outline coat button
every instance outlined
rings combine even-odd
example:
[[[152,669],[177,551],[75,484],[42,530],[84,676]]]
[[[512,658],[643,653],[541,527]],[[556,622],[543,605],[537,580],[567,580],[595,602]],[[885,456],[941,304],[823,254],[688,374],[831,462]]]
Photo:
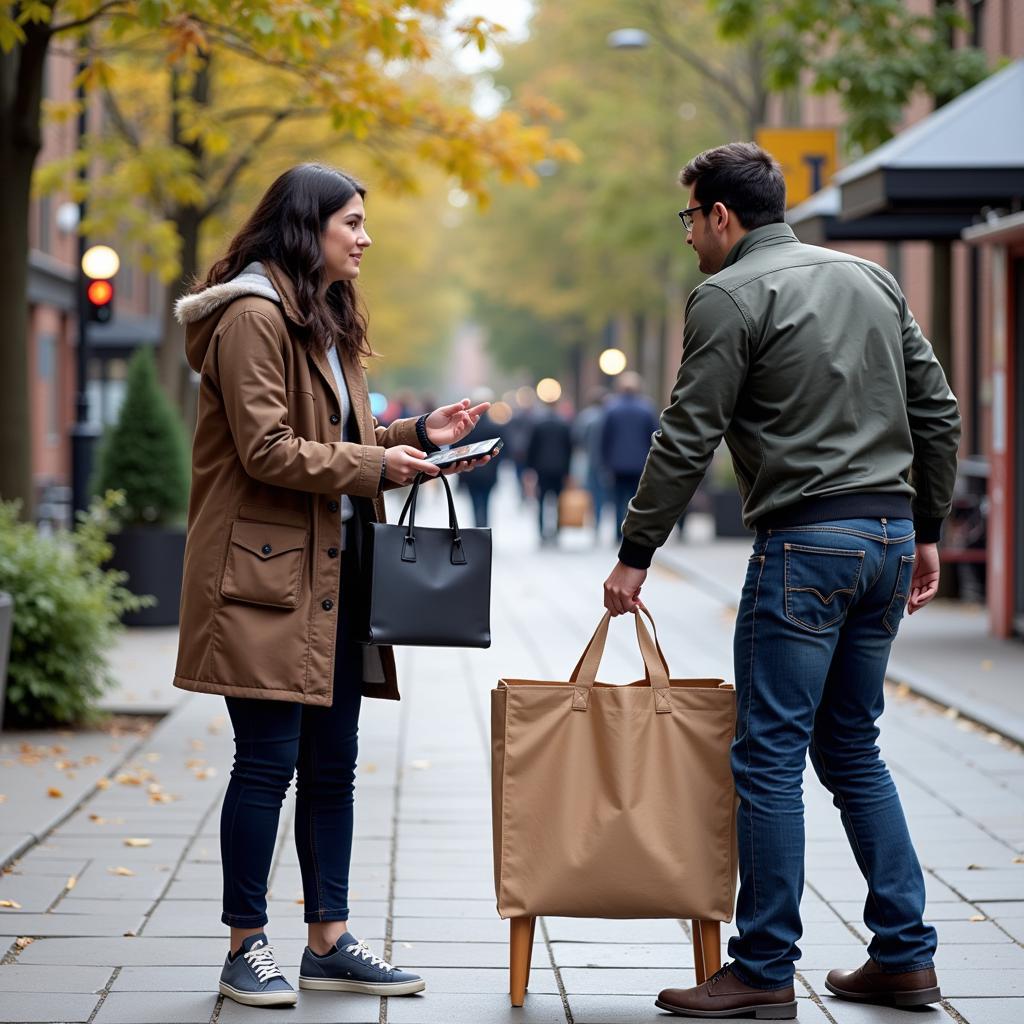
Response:
[[[336,413],[332,413],[330,417],[330,422],[332,425],[336,425],[340,423],[340,416]]]
[[[337,558],[339,553],[338,549],[335,547],[331,547],[327,549],[327,554],[329,558]]]
[[[322,608],[326,611],[331,611],[333,607],[333,601],[330,599],[325,599],[322,603]]]
[[[332,500],[327,503],[327,508],[329,512],[333,513],[337,512],[339,508],[339,502]]]
[[[264,555],[268,555],[272,553],[272,546],[269,544],[264,544],[261,548],[261,550]]]

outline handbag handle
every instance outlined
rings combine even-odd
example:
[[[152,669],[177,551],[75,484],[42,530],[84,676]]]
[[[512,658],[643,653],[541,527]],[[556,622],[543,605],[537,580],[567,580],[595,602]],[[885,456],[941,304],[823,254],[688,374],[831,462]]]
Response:
[[[398,525],[403,526],[407,513],[409,518],[402,550],[402,562],[416,562],[415,541],[415,521],[416,505],[420,486],[426,478],[425,474],[421,473],[416,476],[410,493],[399,516]],[[452,540],[451,563],[455,565],[465,565],[467,562],[451,489],[445,474],[438,474],[446,490],[449,518],[449,528],[453,534]]]
[[[648,609],[641,603],[640,610],[649,621],[654,632],[654,638],[648,631],[639,613],[634,614],[637,638],[645,668],[645,679],[652,688],[656,713],[670,713],[672,709],[670,697],[669,669],[663,652],[658,641],[654,621]],[[573,710],[587,711],[589,707],[589,698],[604,651],[611,615],[606,611],[571,675],[570,682],[574,685]]]

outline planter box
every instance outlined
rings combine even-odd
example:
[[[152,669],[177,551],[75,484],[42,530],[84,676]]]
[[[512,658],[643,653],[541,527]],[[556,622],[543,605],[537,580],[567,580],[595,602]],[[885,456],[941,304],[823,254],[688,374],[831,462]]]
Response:
[[[185,544],[185,530],[177,527],[143,526],[127,526],[110,538],[114,551],[109,565],[128,574],[127,587],[137,595],[153,595],[157,600],[156,606],[125,614],[122,621],[127,626],[169,626],[178,624]]]
[[[735,538],[749,538],[753,533],[742,524],[742,502],[738,491],[731,489],[729,490],[714,490],[710,492],[712,511],[714,519],[716,537]]]
[[[2,729],[3,722],[7,669],[9,657],[11,636],[13,620],[13,600],[10,594],[0,591],[0,729]]]

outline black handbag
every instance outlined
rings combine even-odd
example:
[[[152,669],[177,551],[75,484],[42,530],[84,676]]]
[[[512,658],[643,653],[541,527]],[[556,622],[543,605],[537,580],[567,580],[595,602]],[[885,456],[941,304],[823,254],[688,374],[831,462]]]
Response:
[[[362,555],[368,617],[363,641],[372,645],[409,645],[489,648],[490,644],[491,530],[486,528],[461,529],[458,524],[451,488],[445,476],[440,476],[447,493],[449,524],[447,528],[425,527],[415,525],[416,502],[425,475],[418,475],[396,525],[367,523]]]

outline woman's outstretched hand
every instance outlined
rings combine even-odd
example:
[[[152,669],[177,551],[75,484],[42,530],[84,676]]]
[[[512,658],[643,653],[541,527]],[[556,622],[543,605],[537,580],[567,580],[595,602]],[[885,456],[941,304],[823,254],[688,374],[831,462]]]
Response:
[[[424,423],[429,441],[439,446],[455,444],[471,432],[481,417],[490,407],[489,401],[470,407],[470,400],[466,398],[454,404],[441,407],[430,413]]]

